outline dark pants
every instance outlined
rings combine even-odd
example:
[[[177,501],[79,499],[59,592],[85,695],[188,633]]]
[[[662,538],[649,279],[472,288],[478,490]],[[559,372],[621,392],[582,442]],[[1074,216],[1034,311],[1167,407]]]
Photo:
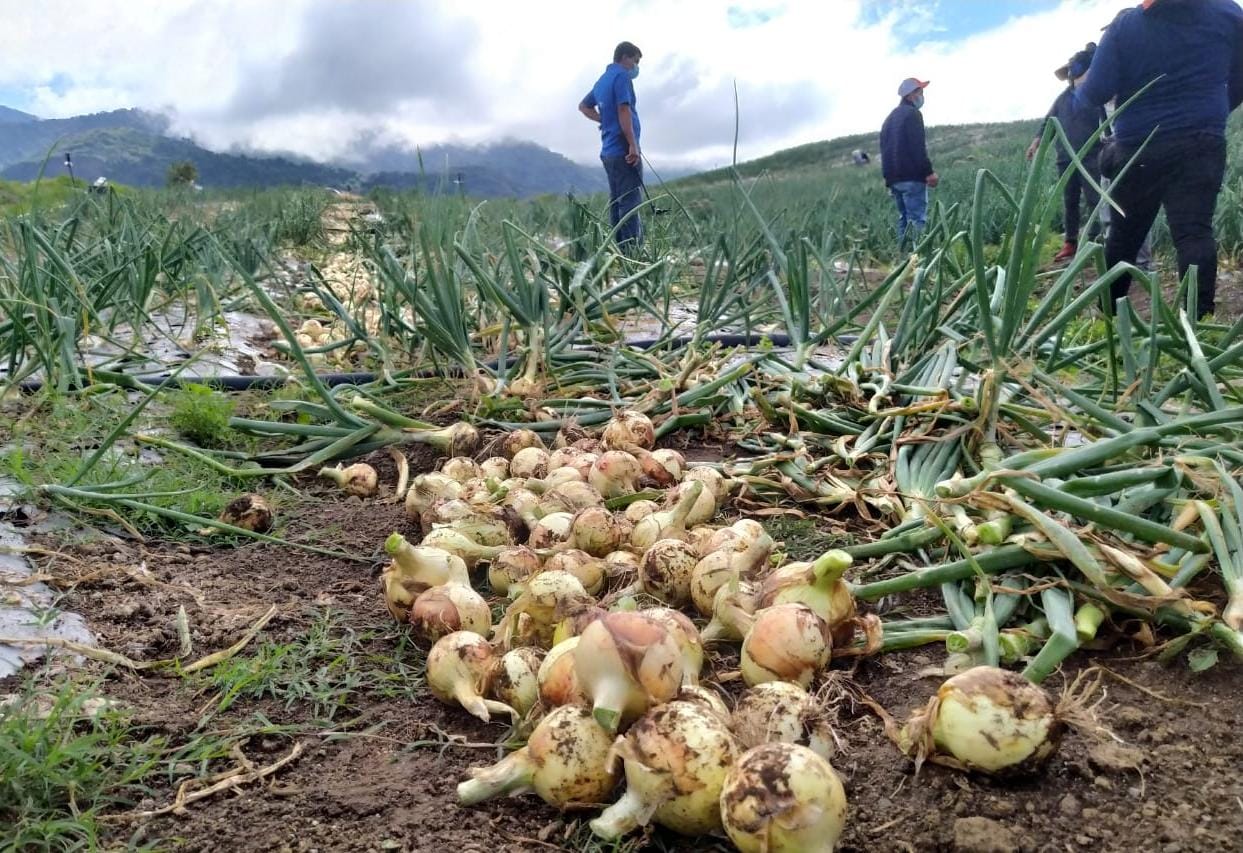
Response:
[[[616,228],[616,238],[620,247],[624,250],[634,249],[642,240],[642,228],[638,212],[633,214],[618,228],[618,224],[642,202],[642,175],[641,164],[629,165],[623,157],[602,158],[609,185],[609,213],[610,225]]]
[[[1225,138],[1203,133],[1183,133],[1163,138],[1159,132],[1121,180],[1112,184],[1110,194],[1124,214],[1113,216],[1106,246],[1106,261],[1111,266],[1121,261],[1134,262],[1160,208],[1164,207],[1176,251],[1180,280],[1191,265],[1198,268],[1198,312],[1203,315],[1214,311],[1217,258],[1213,221],[1217,196],[1223,180],[1226,158]],[[1128,275],[1113,284],[1111,296],[1113,301],[1127,294],[1131,283]],[[1134,152],[1122,148],[1114,158],[1119,166],[1125,164]]]
[[[1081,223],[1081,197],[1090,213],[1094,209],[1099,201],[1099,194],[1076,168],[1070,176],[1064,188],[1063,200],[1064,204],[1064,226],[1065,242],[1075,244],[1079,242]],[[1099,180],[1099,173],[1095,157],[1083,160],[1084,165],[1092,174],[1095,179]],[[1097,239],[1100,233],[1099,217],[1093,224],[1088,236],[1092,240]],[[1059,172],[1063,172],[1070,167],[1070,163],[1058,163]]]

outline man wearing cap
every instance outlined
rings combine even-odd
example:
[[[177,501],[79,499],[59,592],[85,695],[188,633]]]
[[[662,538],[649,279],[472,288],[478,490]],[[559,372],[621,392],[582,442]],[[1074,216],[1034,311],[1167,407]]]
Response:
[[[1105,120],[1105,110],[1098,106],[1078,107],[1073,97],[1074,90],[1088,72],[1096,47],[1095,43],[1089,43],[1085,49],[1076,53],[1067,63],[1053,73],[1060,79],[1067,82],[1067,88],[1058,96],[1027,151],[1027,160],[1032,159],[1050,121],[1057,118],[1071,147],[1059,142],[1057,146],[1057,168],[1060,175],[1072,166],[1071,153],[1080,151]],[[1064,187],[1063,205],[1064,245],[1052,260],[1057,263],[1073,258],[1077,251],[1080,231],[1080,203],[1081,195],[1089,210],[1096,207],[1099,197],[1097,191],[1076,168],[1069,176]],[[1095,145],[1080,158],[1084,167],[1094,179],[1099,180],[1098,156],[1099,148]],[[1100,221],[1093,222],[1089,238],[1096,239],[1100,231]]]
[[[898,217],[897,231],[899,247],[904,246],[909,231],[913,241],[926,224],[927,188],[937,186],[938,177],[934,171],[926,150],[925,129],[921,111],[924,101],[924,90],[930,83],[916,78],[906,78],[897,89],[901,100],[886,119],[881,130],[880,143],[883,177],[897,207]]]
[[[630,252],[642,241],[642,230],[639,215],[634,209],[640,204],[643,186],[641,154],[639,144],[641,128],[636,106],[637,101],[633,81],[638,75],[642,52],[632,43],[624,40],[615,47],[612,64],[608,65],[593,87],[580,102],[578,109],[584,116],[600,125],[601,145],[601,158],[609,185],[609,206],[610,224],[616,231],[616,239],[623,250]]]
[[[1113,216],[1106,244],[1106,261],[1111,265],[1124,261],[1132,263],[1160,208],[1164,208],[1177,255],[1180,278],[1194,265],[1198,271],[1198,312],[1202,315],[1214,312],[1217,258],[1212,219],[1226,164],[1225,128],[1229,112],[1243,102],[1243,9],[1233,0],[1147,0],[1139,6],[1121,11],[1105,32],[1086,80],[1073,92],[1077,104],[1099,106],[1115,97],[1120,105],[1149,85],[1134,102],[1113,116],[1114,142],[1102,151],[1102,171],[1111,178],[1144,146],[1132,166],[1111,186],[1110,195],[1123,213]],[[1113,284],[1111,304],[1129,293],[1130,278],[1125,275]]]

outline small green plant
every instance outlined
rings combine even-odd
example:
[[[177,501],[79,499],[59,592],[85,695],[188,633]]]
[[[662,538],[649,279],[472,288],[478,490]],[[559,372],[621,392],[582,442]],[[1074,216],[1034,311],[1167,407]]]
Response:
[[[201,446],[208,447],[220,447],[227,444],[228,424],[234,408],[234,402],[227,397],[203,385],[191,384],[182,389],[174,395],[170,421],[175,430],[183,437]]]

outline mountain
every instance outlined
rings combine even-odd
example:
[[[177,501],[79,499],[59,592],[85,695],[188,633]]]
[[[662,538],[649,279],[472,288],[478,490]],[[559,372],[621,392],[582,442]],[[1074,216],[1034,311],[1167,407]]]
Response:
[[[421,150],[374,142],[374,137],[361,133],[348,161],[321,163],[294,156],[274,156],[241,151],[217,152],[169,134],[170,121],[164,116],[137,110],[120,110],[62,119],[45,120],[0,106],[0,178],[28,182],[43,174],[63,175],[63,152],[72,152],[75,177],[89,182],[100,176],[135,186],[163,186],[171,163],[188,159],[197,167],[200,184],[207,187],[256,187],[309,184],[370,189],[379,187],[416,188],[429,193],[462,192],[475,197],[530,196],[548,193],[592,193],[606,189],[602,170],[581,165],[532,142],[508,140],[482,146],[440,145]]]
[[[8,107],[0,106],[0,124],[16,124],[37,121],[37,117]]]

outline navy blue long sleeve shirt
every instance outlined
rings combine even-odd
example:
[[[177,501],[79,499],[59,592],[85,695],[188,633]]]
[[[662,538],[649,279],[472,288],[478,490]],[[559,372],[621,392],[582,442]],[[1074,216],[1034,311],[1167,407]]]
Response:
[[[881,130],[880,143],[883,176],[887,186],[906,181],[923,181],[934,171],[926,150],[925,130],[921,112],[904,99],[887,117]]]
[[[1224,136],[1228,113],[1243,100],[1243,10],[1235,0],[1159,0],[1149,8],[1137,7],[1121,11],[1102,37],[1085,80],[1074,90],[1076,105],[1099,107],[1115,97],[1119,106],[1153,80],[1158,80],[1141,97],[1113,118],[1115,138],[1123,145],[1138,145],[1157,127],[1162,134],[1197,131]]]
[[[1054,118],[1058,119],[1075,152],[1078,152],[1106,119],[1104,107],[1096,106],[1079,106],[1074,99],[1074,90],[1068,87],[1058,96],[1041,126],[1038,136],[1042,136],[1049,121]],[[1057,161],[1062,169],[1071,162],[1070,154],[1059,140],[1057,147]]]

